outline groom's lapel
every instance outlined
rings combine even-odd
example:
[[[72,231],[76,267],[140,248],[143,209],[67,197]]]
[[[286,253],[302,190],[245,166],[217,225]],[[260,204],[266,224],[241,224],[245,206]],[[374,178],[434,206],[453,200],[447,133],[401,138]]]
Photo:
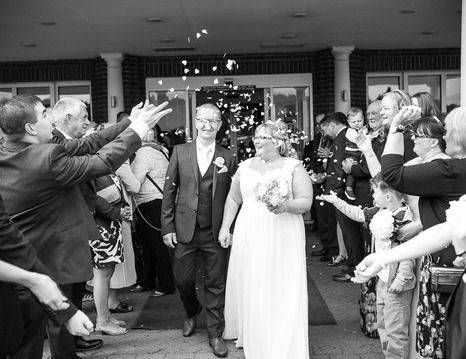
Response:
[[[192,141],[189,150],[189,158],[192,165],[194,176],[195,181],[196,185],[196,188],[198,188],[199,184],[199,180],[198,175],[199,171],[198,167],[197,154],[196,145],[196,141]]]

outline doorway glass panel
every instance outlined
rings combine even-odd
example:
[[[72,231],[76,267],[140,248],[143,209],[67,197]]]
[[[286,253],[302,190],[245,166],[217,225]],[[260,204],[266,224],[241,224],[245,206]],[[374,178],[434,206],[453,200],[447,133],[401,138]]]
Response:
[[[389,92],[396,89],[400,89],[400,76],[375,76],[373,77],[368,77],[367,82],[368,87],[367,88],[368,99],[368,103],[381,98],[384,93]]]
[[[460,106],[460,74],[455,74],[453,75],[447,75],[446,80],[446,95],[445,99],[446,103],[446,109],[447,113],[456,107]]]
[[[441,88],[440,84],[441,82],[441,75],[427,75],[413,76],[409,75],[408,78],[408,91],[411,96],[419,92],[427,92],[431,94],[436,102],[439,108],[441,108]]]
[[[20,95],[24,95],[28,94],[30,95],[34,95],[40,98],[42,102],[42,103],[46,108],[51,106],[51,98],[50,87],[18,87],[17,90],[17,94]]]
[[[0,88],[0,100],[7,99],[12,97],[12,89],[10,88]]]

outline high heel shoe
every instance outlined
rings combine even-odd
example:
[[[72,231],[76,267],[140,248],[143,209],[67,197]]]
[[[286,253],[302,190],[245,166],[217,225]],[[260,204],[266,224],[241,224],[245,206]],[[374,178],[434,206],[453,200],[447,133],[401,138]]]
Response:
[[[120,326],[116,324],[110,319],[104,322],[97,322],[95,327],[95,331],[97,332],[101,332],[102,335],[122,335],[127,334],[127,329]]]

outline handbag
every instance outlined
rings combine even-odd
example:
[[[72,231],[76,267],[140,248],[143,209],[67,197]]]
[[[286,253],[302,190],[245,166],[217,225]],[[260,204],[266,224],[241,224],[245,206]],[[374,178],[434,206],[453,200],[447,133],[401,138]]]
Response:
[[[432,266],[430,267],[431,283],[431,287],[433,291],[441,293],[452,293],[462,277],[464,272],[464,268],[449,267],[444,267]]]
[[[111,204],[118,203],[122,198],[121,188],[121,184],[116,176],[112,175],[101,177],[96,180],[96,186],[104,188],[97,190],[96,194],[104,199]]]

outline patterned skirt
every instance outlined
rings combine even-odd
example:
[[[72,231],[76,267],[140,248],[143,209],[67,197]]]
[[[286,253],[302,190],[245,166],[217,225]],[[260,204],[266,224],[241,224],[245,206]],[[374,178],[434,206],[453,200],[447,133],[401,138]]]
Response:
[[[103,268],[115,265],[124,261],[121,221],[117,220],[110,222],[110,226],[106,227],[99,225],[97,226],[102,237],[98,240],[94,240],[90,241],[93,264],[94,268]]]

